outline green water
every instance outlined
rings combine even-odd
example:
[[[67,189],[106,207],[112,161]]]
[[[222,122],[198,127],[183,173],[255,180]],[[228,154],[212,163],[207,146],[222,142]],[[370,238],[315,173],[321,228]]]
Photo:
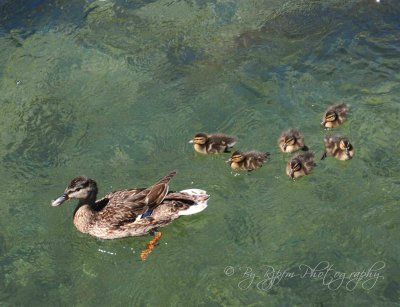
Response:
[[[238,0],[44,1],[4,1],[0,2],[0,285],[0,305],[151,306],[294,306],[398,306],[400,302],[399,198],[400,42],[400,2],[395,0],[325,1]],[[84,174],[97,180],[101,195],[120,188],[148,186],[173,169],[179,172],[170,184],[172,189],[203,188],[211,195],[207,210],[197,215],[182,218],[165,228],[159,245],[144,263],[138,256],[152,237],[104,241],[78,233],[72,223],[73,203],[52,209],[49,201],[58,196],[73,177]],[[289,157],[278,152],[277,139],[282,130],[298,126],[305,135],[307,145],[320,157],[326,130],[318,124],[327,106],[341,100],[350,103],[349,121],[334,131],[350,138],[357,152],[353,161],[341,162],[330,158],[318,164],[310,176],[292,182],[285,174],[285,164]],[[195,154],[187,141],[199,131],[230,133],[239,136],[238,149],[253,149],[272,152],[272,159],[263,168],[249,174],[233,174],[224,161],[227,155],[203,156]],[[287,273],[283,278],[272,281],[272,270]],[[354,280],[362,271],[376,274]],[[340,285],[339,273],[346,273]],[[313,276],[307,267],[316,268]]]

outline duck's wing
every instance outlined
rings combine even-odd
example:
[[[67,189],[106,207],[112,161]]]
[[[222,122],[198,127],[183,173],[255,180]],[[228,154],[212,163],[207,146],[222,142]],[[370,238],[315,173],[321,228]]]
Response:
[[[99,213],[98,219],[110,224],[119,225],[135,221],[138,216],[143,214],[146,212],[155,208],[163,201],[169,190],[168,183],[177,172],[172,172],[150,187],[145,189],[136,189],[124,190],[111,193],[105,196],[104,199],[108,199],[107,203]]]

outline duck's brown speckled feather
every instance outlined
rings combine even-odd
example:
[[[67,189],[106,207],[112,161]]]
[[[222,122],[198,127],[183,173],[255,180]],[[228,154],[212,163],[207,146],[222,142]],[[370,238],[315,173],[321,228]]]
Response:
[[[207,202],[208,196],[205,191],[194,189],[186,190],[179,192],[169,192],[168,184],[172,177],[175,176],[176,172],[172,172],[166,176],[155,184],[148,188],[143,188],[127,189],[113,192],[96,201],[97,185],[95,181],[89,178],[82,176],[75,178],[66,189],[63,195],[52,202],[52,206],[56,206],[71,198],[79,199],[79,203],[74,214],[74,224],[78,230],[96,237],[106,239],[112,239],[130,236],[139,236],[148,234],[159,227],[165,226],[177,218],[181,215],[190,215],[201,211],[207,207]],[[145,217],[141,216],[146,213]]]
[[[105,196],[104,198],[109,200],[102,210],[98,212],[97,219],[98,221],[106,220],[111,225],[119,225],[129,223],[135,220],[139,215],[143,214],[149,210],[152,210],[161,203],[168,192],[168,183],[177,172],[172,172],[154,185],[145,189],[130,189],[113,192]],[[102,203],[102,200],[98,201]]]

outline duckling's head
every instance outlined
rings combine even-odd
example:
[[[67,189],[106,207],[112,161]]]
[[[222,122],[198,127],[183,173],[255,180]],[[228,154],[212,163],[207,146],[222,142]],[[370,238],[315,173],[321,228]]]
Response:
[[[330,110],[326,112],[324,116],[323,121],[322,120],[321,124],[324,125],[328,122],[335,122],[337,120],[338,116],[338,115],[334,110]]]
[[[52,201],[52,206],[56,206],[60,205],[66,201],[70,199],[77,199],[82,200],[86,202],[94,202],[96,198],[98,190],[97,185],[95,181],[85,176],[80,176],[73,179],[64,191],[63,195]]]
[[[346,155],[350,158],[351,158],[350,151],[352,150],[352,146],[350,142],[347,138],[344,138],[340,140],[339,145],[340,149],[346,152]]]
[[[192,140],[189,141],[189,143],[197,144],[200,145],[204,145],[206,143],[208,136],[207,138],[207,134],[203,133],[199,133],[195,135]]]
[[[296,142],[296,138],[293,136],[285,136],[283,144],[283,150],[286,151],[287,146],[293,146]]]
[[[300,159],[294,158],[289,163],[289,169],[290,167],[289,176],[292,178],[294,178],[294,173],[301,170],[302,166]]]
[[[239,163],[243,161],[245,157],[244,156],[241,151],[235,151],[231,156],[226,162],[231,163]]]

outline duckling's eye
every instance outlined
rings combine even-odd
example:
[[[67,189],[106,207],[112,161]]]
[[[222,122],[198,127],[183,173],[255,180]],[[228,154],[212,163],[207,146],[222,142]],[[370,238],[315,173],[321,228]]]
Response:
[[[285,143],[288,144],[294,143],[294,138],[290,138],[286,140]]]
[[[350,143],[344,140],[341,140],[340,145],[341,148],[344,149],[348,149],[350,147]]]
[[[299,170],[301,166],[300,167],[300,162],[299,164],[298,162],[294,164],[293,168],[295,171]]]
[[[205,138],[201,137],[195,137],[193,141],[194,141],[194,143],[200,144],[205,143]]]
[[[336,118],[336,113],[334,112],[330,112],[332,113],[327,113],[325,116],[326,120],[330,121],[334,121]]]

